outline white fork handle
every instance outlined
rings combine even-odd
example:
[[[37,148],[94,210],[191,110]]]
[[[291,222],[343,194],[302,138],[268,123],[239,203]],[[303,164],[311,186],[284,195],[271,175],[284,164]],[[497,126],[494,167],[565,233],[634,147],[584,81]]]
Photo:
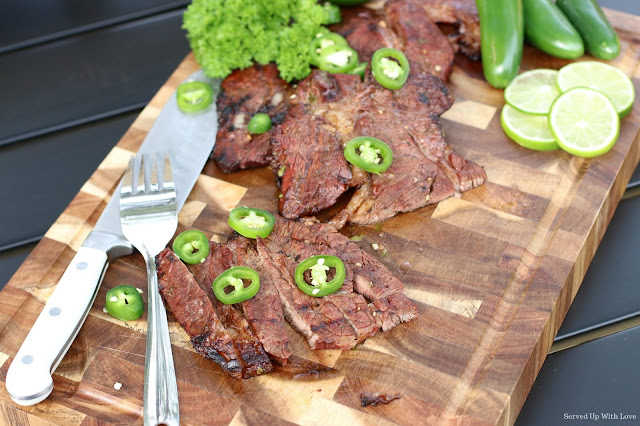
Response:
[[[171,426],[179,426],[179,414],[178,391],[168,329],[167,315],[159,293],[155,260],[153,256],[147,255],[145,258],[147,266],[148,284],[148,299],[147,338],[145,364],[144,397],[143,405],[144,409],[144,425],[153,425],[164,424]]]
[[[106,252],[95,248],[81,247],[66,270],[15,357],[7,372],[6,387],[9,394],[16,403],[22,405],[32,405],[42,401],[50,394],[53,388],[52,374],[67,351],[80,329],[93,303],[100,283],[108,265]]]

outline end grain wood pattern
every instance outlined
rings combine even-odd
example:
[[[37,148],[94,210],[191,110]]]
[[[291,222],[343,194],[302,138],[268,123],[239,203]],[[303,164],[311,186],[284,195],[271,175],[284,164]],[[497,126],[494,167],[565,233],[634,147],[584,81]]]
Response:
[[[304,339],[290,328],[293,354],[290,366],[277,368],[274,373],[243,381],[233,381],[214,363],[193,352],[187,336],[169,315],[182,418],[185,424],[456,424],[513,424],[522,406],[640,156],[639,144],[640,108],[637,102],[631,114],[622,121],[619,141],[611,152],[596,159],[581,159],[562,152],[537,152],[518,147],[503,134],[499,121],[502,93],[483,82],[481,65],[459,58],[449,84],[457,102],[443,119],[448,142],[458,153],[486,167],[488,183],[461,196],[392,218],[379,226],[346,226],[344,234],[363,236],[358,244],[382,262],[406,284],[408,295],[419,305],[419,318],[373,337],[352,351],[310,351]],[[48,399],[34,407],[19,407],[11,401],[3,385],[0,390],[0,422],[10,424],[42,424],[141,423],[146,317],[126,324],[103,313],[105,292],[119,284],[130,284],[146,290],[145,267],[139,253],[112,262],[91,312],[73,345],[54,374],[54,391]],[[189,54],[88,181],[3,290],[0,305],[0,381],[4,381],[10,362],[75,252],[96,221],[122,175],[130,155],[136,151],[162,107],[179,83],[199,67]],[[180,215],[179,231],[192,227],[204,230],[212,240],[222,241],[231,234],[226,222],[227,211],[239,204],[275,210],[278,192],[271,170],[259,169],[224,175],[209,161]],[[622,39],[623,54],[612,63],[632,77],[640,93],[640,18],[607,11]],[[522,70],[541,67],[558,68],[566,63],[526,46]],[[361,407],[359,396],[361,391],[399,394],[401,398],[385,406]]]

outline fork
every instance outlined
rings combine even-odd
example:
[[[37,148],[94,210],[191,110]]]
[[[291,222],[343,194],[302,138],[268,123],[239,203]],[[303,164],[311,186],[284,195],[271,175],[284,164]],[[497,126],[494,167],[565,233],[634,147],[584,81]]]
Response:
[[[169,156],[162,152],[163,161],[162,174],[156,162],[157,154],[143,154],[136,174],[135,157],[132,157],[122,180],[120,195],[120,220],[123,234],[144,257],[147,269],[148,283],[148,298],[147,339],[145,361],[144,399],[144,425],[166,424],[171,425],[179,425],[179,409],[177,385],[169,336],[166,312],[159,293],[155,257],[167,244],[177,229],[177,211],[175,186],[173,181]],[[146,169],[148,162],[152,162],[150,174]],[[137,185],[132,184],[137,181]]]

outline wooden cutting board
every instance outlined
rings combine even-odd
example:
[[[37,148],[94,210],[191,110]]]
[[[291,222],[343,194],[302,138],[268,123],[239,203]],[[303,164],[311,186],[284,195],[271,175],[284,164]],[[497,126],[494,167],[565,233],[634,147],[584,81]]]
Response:
[[[581,159],[562,152],[537,152],[521,148],[506,138],[500,127],[499,112],[503,104],[502,91],[493,89],[483,81],[481,65],[459,58],[449,84],[457,100],[443,118],[448,143],[463,156],[485,166],[489,182],[456,198],[400,215],[374,227],[345,227],[344,234],[363,237],[357,244],[385,263],[406,285],[407,293],[419,306],[419,319],[377,335],[352,351],[310,351],[305,340],[290,327],[293,353],[291,365],[270,374],[243,381],[230,380],[217,366],[194,352],[187,336],[169,316],[179,390],[182,421],[187,424],[368,424],[514,423],[640,156],[640,108],[637,104],[621,124],[620,138],[612,151],[596,159]],[[143,388],[146,316],[126,324],[103,313],[105,294],[112,287],[127,283],[146,290],[145,268],[139,253],[112,262],[91,312],[73,345],[54,374],[54,391],[48,399],[36,406],[22,407],[11,402],[3,384],[0,388],[0,420],[8,424],[41,424],[43,420],[61,424],[141,423]],[[0,299],[0,381],[4,382],[9,364],[78,247],[91,230],[122,175],[131,154],[135,153],[162,107],[179,83],[199,67],[189,54],[86,183],[3,290]],[[223,175],[210,160],[180,214],[180,228],[195,227],[204,230],[213,240],[222,241],[231,233],[226,221],[228,210],[239,204],[275,210],[278,191],[271,170],[259,169]],[[634,78],[635,90],[640,93],[640,17],[607,12],[622,39],[623,53],[612,63]],[[567,62],[549,57],[532,48],[525,48],[523,68],[559,68]],[[360,392],[398,394],[402,397],[386,406],[361,407]]]

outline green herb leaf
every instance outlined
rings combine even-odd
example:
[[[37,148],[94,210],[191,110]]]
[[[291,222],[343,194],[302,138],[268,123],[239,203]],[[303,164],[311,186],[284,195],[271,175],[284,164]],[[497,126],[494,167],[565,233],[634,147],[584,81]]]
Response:
[[[183,18],[183,27],[187,32],[187,38],[198,62],[208,76],[222,78],[226,77],[234,70],[251,66],[254,61],[263,64],[275,62],[283,79],[287,81],[298,80],[307,76],[311,71],[308,47],[313,37],[321,31],[326,31],[323,25],[328,24],[329,18],[325,8],[314,0],[193,0],[185,12]]]

